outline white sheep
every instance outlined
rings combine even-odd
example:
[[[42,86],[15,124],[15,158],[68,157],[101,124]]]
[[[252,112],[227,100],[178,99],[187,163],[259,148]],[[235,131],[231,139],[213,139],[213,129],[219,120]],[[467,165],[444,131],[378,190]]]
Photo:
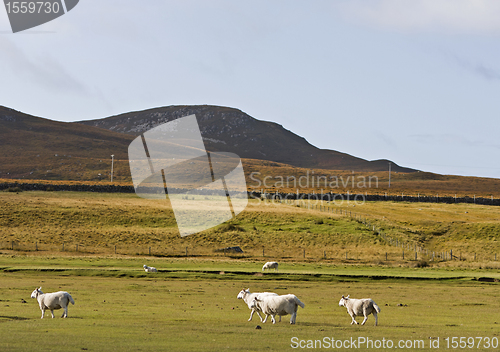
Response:
[[[150,267],[146,265],[143,265],[144,270],[147,272],[157,272],[157,269],[154,267]]]
[[[263,265],[262,270],[263,272],[266,269],[275,269],[275,271],[278,271],[278,262],[268,262]]]
[[[74,305],[75,303],[72,297],[68,292],[62,291],[51,293],[44,294],[41,290],[41,287],[34,290],[31,295],[31,298],[36,298],[39,304],[42,314],[41,318],[43,319],[46,308],[51,311],[52,318],[54,318],[53,310],[63,308],[64,312],[61,318],[66,318],[68,314],[68,305],[70,301]]]
[[[255,308],[256,307],[263,312],[266,316],[262,323],[266,322],[269,315],[271,315],[272,321],[274,325],[276,323],[275,316],[277,315],[282,316],[286,315],[291,314],[290,324],[295,324],[298,306],[305,307],[304,303],[301,302],[296,296],[292,294],[276,296],[266,296],[259,298],[255,297],[252,302],[250,308]]]
[[[339,306],[343,306],[347,308],[347,310],[350,315],[352,319],[351,325],[354,324],[358,324],[354,317],[363,315],[364,319],[361,325],[364,325],[367,319],[369,314],[373,314],[375,318],[375,327],[378,323],[378,319],[377,314],[381,312],[381,310],[377,304],[373,300],[369,298],[363,299],[357,299],[349,298],[349,294],[346,298],[343,295],[339,302]]]
[[[251,304],[252,302],[255,297],[261,297],[270,295],[277,296],[278,296],[278,294],[269,292],[253,293],[250,292],[249,287],[248,289],[244,290],[246,289],[241,290],[237,296],[237,299],[243,299],[244,301],[248,306],[251,311],[250,317],[247,321],[251,321],[254,313],[256,312],[260,319],[262,323],[263,320],[258,307],[251,308]],[[281,316],[280,319],[281,321]]]

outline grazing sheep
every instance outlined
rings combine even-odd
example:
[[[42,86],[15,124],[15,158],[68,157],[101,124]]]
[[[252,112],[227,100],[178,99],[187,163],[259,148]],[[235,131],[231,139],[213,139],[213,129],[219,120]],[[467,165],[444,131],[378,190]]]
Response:
[[[248,289],[244,290],[246,289],[241,290],[237,296],[237,299],[243,299],[244,301],[248,306],[251,311],[250,317],[247,321],[251,321],[254,313],[256,312],[260,319],[262,323],[263,320],[258,307],[250,308],[252,302],[255,297],[261,297],[270,295],[277,296],[279,296],[275,293],[268,292],[256,293],[251,293],[249,289],[248,287]],[[281,317],[280,315],[280,319],[281,321]]]
[[[264,313],[266,317],[263,321],[264,324],[267,320],[268,316],[271,315],[272,321],[274,325],[276,323],[275,316],[277,315],[282,316],[286,315],[291,314],[290,324],[295,324],[298,306],[305,307],[304,303],[301,302],[296,296],[292,294],[276,296],[266,296],[259,298],[255,297],[249,307],[255,309],[255,306]]]
[[[68,305],[70,301],[74,305],[75,303],[71,295],[67,292],[62,291],[51,293],[44,294],[41,290],[41,287],[34,290],[31,295],[31,298],[36,298],[39,304],[42,314],[41,318],[43,319],[46,308],[51,311],[52,318],[54,318],[53,310],[63,308],[64,312],[61,318],[66,318],[68,311]]]
[[[339,306],[343,306],[347,308],[347,310],[350,315],[352,319],[351,325],[354,324],[358,324],[354,317],[363,315],[364,319],[361,325],[364,325],[367,319],[369,314],[373,314],[375,318],[375,327],[378,323],[378,319],[377,314],[381,312],[381,310],[377,304],[373,300],[369,298],[365,299],[351,299],[348,294],[347,298],[343,296],[342,297],[339,302]]]
[[[263,271],[266,269],[275,269],[275,271],[278,271],[278,263],[276,262],[267,262],[267,264],[266,262],[262,268],[262,272]]]
[[[150,267],[146,265],[143,265],[144,270],[147,272],[157,272],[157,269],[154,267]]]

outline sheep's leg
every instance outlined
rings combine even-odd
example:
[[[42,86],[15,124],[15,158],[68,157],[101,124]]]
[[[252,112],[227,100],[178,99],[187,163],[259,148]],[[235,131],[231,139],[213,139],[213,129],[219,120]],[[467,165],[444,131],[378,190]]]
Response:
[[[262,323],[263,319],[259,311],[257,309],[256,311]]]
[[[45,318],[44,317],[45,310],[43,308],[41,309],[42,313],[41,319]]]
[[[53,319],[54,317],[53,308],[52,310],[51,308],[51,313]]]
[[[356,320],[355,321],[355,316],[357,315],[351,315],[352,320],[351,325],[356,324],[357,325],[358,324]]]
[[[67,316],[68,309],[67,305],[64,309],[64,311],[61,317],[62,318],[66,318]]]
[[[362,323],[360,324],[363,325],[364,325],[368,318],[368,316],[366,315],[364,315],[364,319]]]
[[[251,321],[253,317],[253,315],[255,311],[255,309],[253,309],[251,310],[250,319],[249,317],[248,321]]]
[[[378,317],[376,312],[375,310],[372,314],[374,315],[375,321],[375,326],[377,326],[378,322]]]
[[[274,324],[276,323],[275,316],[276,315],[271,315],[273,325]]]
[[[267,313],[266,316],[262,322],[262,323],[266,323],[267,320],[269,315]]]
[[[292,313],[290,321],[290,324],[295,324],[296,320],[296,315],[297,313],[295,312],[293,313]]]

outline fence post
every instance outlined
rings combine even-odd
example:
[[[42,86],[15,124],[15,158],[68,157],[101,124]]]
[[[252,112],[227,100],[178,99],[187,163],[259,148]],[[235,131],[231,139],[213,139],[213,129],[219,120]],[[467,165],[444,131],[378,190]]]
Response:
[[[14,241],[11,241],[11,249],[14,250]]]
[[[186,247],[185,250],[185,255],[187,258],[188,254],[188,247]]]
[[[35,251],[38,251],[37,242],[35,244]]]
[[[402,258],[404,261],[404,248],[403,246],[402,254]]]
[[[303,258],[305,258],[305,254],[306,250],[304,248],[303,253]]]
[[[76,252],[78,252],[78,244],[76,244]]]
[[[151,247],[149,247],[149,255],[151,255]]]
[[[62,245],[62,251],[64,251],[64,242]]]
[[[324,251],[324,259],[326,259],[326,251]],[[496,261],[496,258],[495,259]]]

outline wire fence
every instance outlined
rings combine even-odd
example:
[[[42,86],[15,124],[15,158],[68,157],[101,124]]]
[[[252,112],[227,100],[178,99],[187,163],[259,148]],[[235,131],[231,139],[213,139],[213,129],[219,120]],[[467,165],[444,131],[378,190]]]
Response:
[[[449,249],[445,250],[431,250],[416,242],[407,240],[405,241],[394,237],[384,232],[379,228],[365,215],[348,210],[333,206],[321,204],[317,204],[308,201],[292,199],[271,199],[267,201],[277,202],[306,209],[311,210],[344,216],[352,219],[364,225],[381,239],[389,246],[397,248],[400,255],[401,260],[419,260],[442,261],[460,260],[461,261],[497,261],[497,253],[469,253],[458,250]],[[391,252],[394,257],[394,251],[387,251],[386,254],[386,260],[389,260],[387,255]]]
[[[382,234],[381,237],[387,241],[387,245],[374,248],[363,248],[353,245],[324,248],[325,247],[291,248],[283,249],[259,247],[246,248],[234,247],[192,246],[160,246],[138,245],[134,246],[126,245],[91,246],[72,243],[63,243],[58,245],[38,242],[30,243],[25,243],[17,241],[0,242],[0,250],[16,253],[19,252],[37,254],[53,254],[73,256],[86,255],[146,256],[161,257],[185,257],[238,258],[254,260],[311,261],[327,261],[349,263],[385,263],[420,262],[431,261],[436,262],[456,260],[472,262],[497,262],[497,254],[487,255],[475,253],[457,253],[452,250],[437,252],[407,243],[394,241]]]

